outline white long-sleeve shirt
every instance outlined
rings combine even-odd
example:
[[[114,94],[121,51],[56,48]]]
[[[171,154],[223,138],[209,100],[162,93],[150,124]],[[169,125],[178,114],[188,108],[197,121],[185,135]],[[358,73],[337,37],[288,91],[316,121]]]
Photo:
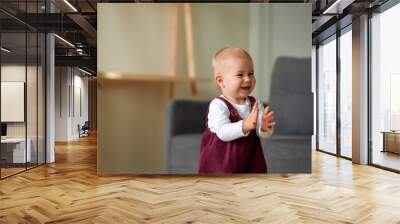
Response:
[[[242,120],[232,123],[229,118],[230,113],[228,108],[225,102],[217,98],[212,100],[209,107],[208,118],[208,126],[211,132],[216,134],[222,141],[231,141],[248,135],[250,133],[245,134],[242,129],[243,119],[247,118],[251,110],[250,105],[250,101],[247,97],[244,105],[239,104],[231,103],[238,112]],[[268,137],[273,133],[267,132],[263,132],[261,129],[261,121],[264,108],[263,104],[257,100],[259,111],[258,119],[256,128],[258,136],[264,138]],[[226,99],[222,94],[221,97]]]

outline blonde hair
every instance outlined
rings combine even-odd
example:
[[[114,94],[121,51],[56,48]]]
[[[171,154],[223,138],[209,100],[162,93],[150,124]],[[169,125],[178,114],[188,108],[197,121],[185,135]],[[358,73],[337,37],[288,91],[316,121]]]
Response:
[[[220,49],[214,54],[214,55],[212,59],[212,67],[215,73],[216,68],[218,63],[218,61],[225,59],[227,57],[232,55],[233,54],[239,55],[243,55],[251,60],[252,60],[252,58],[249,53],[245,50],[241,48],[237,47],[224,47]]]

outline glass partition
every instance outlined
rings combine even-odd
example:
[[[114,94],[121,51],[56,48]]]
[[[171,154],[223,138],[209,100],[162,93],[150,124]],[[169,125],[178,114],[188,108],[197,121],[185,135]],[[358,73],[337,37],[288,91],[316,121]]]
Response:
[[[38,129],[38,113],[37,109],[38,101],[37,103],[38,93],[37,83],[38,77],[38,65],[37,67],[38,59],[38,50],[37,48],[38,36],[36,32],[28,32],[27,35],[27,93],[27,97],[26,101],[27,105],[26,109],[27,113],[27,140],[28,144],[27,149],[30,153],[29,155],[30,157],[27,164],[28,168],[32,167],[37,165],[37,159],[38,155],[37,151],[38,147],[37,135]]]
[[[1,151],[1,175],[4,177],[26,170],[26,161],[30,162],[31,152],[29,149],[30,142],[28,142],[28,152],[26,136],[27,131],[26,118],[26,92],[27,88],[26,81],[27,68],[26,63],[26,32],[1,33],[1,35],[1,82],[1,122],[2,128]]]
[[[38,71],[37,80],[37,87],[38,93],[37,102],[38,102],[37,109],[37,126],[38,130],[37,137],[37,143],[38,151],[37,161],[39,165],[45,163],[46,156],[45,153],[45,99],[45,95],[46,91],[45,90],[46,86],[45,84],[46,78],[45,74],[46,56],[45,47],[46,43],[45,34],[41,33],[38,33],[38,56],[37,73]]]
[[[6,14],[0,11],[0,36],[1,54],[0,61],[1,71],[0,76],[1,104],[0,108],[1,114],[1,129],[2,137],[0,147],[0,178],[4,178],[37,166],[37,165],[45,163],[45,61],[46,57],[45,48],[45,35],[34,28],[15,19],[11,14]],[[43,11],[44,1],[34,1],[30,2],[22,1],[18,1],[17,13],[34,13]],[[0,7],[10,7],[15,6],[15,2],[1,2]]]
[[[336,154],[336,84],[336,36],[334,35],[319,45],[318,50],[318,98],[318,149],[327,152]]]

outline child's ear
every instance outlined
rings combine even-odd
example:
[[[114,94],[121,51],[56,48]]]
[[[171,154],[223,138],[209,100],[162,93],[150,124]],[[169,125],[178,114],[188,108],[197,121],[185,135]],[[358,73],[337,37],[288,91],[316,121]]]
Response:
[[[223,80],[221,74],[216,74],[215,76],[215,80],[219,88],[222,88],[223,82]]]

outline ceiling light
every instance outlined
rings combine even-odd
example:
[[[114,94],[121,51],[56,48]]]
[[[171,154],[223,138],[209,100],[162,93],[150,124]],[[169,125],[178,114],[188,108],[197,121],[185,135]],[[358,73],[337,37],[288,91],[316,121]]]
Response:
[[[73,11],[78,12],[78,10],[69,2],[67,1],[69,0],[64,0],[64,1]]]
[[[357,0],[337,0],[331,4],[327,9],[326,8],[322,14],[326,15],[331,14],[337,15],[338,14],[342,14],[344,9],[345,9],[349,6],[354,2]]]
[[[78,67],[78,71],[79,70],[82,72],[91,76],[93,74],[89,72]]]
[[[1,47],[1,51],[3,51],[7,53],[10,53],[12,51],[4,47]]]
[[[337,7],[337,6],[341,0],[337,0],[332,4],[325,10],[324,11],[322,14],[325,14],[332,13],[332,11],[331,13],[332,9],[336,9],[334,8]],[[338,9],[334,10],[337,11],[337,10]]]
[[[74,48],[75,48],[75,45],[74,45],[65,39],[60,36],[56,34],[53,35],[68,45]]]

